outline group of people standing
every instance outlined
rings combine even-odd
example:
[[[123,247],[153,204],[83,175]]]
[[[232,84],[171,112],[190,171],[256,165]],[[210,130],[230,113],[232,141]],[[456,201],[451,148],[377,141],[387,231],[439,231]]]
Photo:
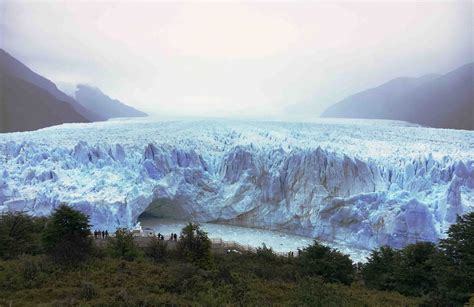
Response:
[[[102,239],[110,237],[109,236],[109,234],[107,230],[104,231],[96,230],[94,232],[94,238],[97,239],[103,238]]]
[[[171,233],[170,236],[169,240],[172,241],[177,241],[178,237],[179,236],[175,233]],[[163,234],[159,233],[158,232],[157,236],[159,240],[163,240],[165,239]]]

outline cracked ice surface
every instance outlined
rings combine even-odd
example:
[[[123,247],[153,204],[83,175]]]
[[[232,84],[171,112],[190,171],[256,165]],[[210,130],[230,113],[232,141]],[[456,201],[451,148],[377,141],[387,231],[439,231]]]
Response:
[[[330,242],[340,242],[360,249],[370,249],[386,244],[399,247],[418,240],[436,241],[456,219],[456,215],[474,210],[474,132],[468,131],[424,128],[393,121],[324,119],[311,123],[293,123],[214,120],[192,121],[162,121],[147,118],[83,124],[67,124],[29,132],[0,134],[0,210],[24,210],[36,215],[47,215],[62,201],[90,215],[92,224],[112,230],[119,226],[132,226],[144,211],[156,216],[261,228],[314,237]]]

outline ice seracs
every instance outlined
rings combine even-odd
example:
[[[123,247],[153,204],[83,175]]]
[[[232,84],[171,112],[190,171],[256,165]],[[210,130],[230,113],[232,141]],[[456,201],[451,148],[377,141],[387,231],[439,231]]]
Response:
[[[215,222],[277,230],[308,236],[365,249],[374,248],[386,244],[398,247],[420,240],[437,241],[459,214],[474,210],[474,132],[414,127],[403,123],[386,121],[324,120],[313,123],[290,123],[239,121],[162,121],[144,119],[82,124],[67,124],[32,132],[0,134],[0,210],[16,211],[23,210],[36,215],[47,215],[62,201],[90,215],[92,224],[111,230],[118,226],[133,227],[142,213],[205,222]]]

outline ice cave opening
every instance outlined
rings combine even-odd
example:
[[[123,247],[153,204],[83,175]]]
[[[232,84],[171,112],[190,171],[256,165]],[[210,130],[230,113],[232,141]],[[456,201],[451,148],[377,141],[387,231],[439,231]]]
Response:
[[[195,222],[199,223],[202,229],[207,232],[210,239],[220,239],[226,241],[234,241],[240,244],[255,247],[261,247],[264,243],[267,247],[271,247],[275,252],[286,253],[291,251],[295,252],[299,249],[302,249],[313,243],[314,238],[292,234],[281,231],[263,229],[210,222],[203,222],[192,218],[192,215],[185,211],[178,201],[166,198],[158,198],[150,203],[146,209],[138,216],[137,221],[146,232],[152,232],[156,234],[168,235],[175,232],[179,235],[183,227],[189,222]],[[332,242],[320,242],[339,250],[344,253],[349,254],[354,261],[365,262],[369,252],[368,250],[354,248],[343,244]]]
[[[183,209],[178,203],[172,200],[165,198],[159,198],[152,201],[140,215],[138,216],[137,221],[140,222],[144,218],[161,218],[182,219],[187,217],[187,213]]]

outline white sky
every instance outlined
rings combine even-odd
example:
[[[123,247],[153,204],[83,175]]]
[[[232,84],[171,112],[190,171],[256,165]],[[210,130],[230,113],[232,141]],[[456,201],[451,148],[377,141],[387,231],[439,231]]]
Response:
[[[0,46],[37,72],[60,84],[88,83],[97,86],[111,96],[146,111],[166,116],[220,116],[289,120],[314,118],[328,106],[349,95],[400,76],[417,76],[429,73],[444,73],[473,60],[474,1],[322,2],[214,2],[62,1],[0,1]]]

